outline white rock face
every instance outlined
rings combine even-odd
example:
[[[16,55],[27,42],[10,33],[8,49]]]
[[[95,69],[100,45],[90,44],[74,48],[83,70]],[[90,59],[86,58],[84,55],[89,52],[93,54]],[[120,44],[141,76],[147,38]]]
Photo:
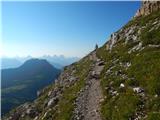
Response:
[[[53,91],[49,91],[48,94],[48,96],[50,96],[52,92]]]
[[[133,87],[133,91],[138,93],[140,90],[140,88],[138,87],[134,88]]]
[[[126,65],[128,66],[126,67],[128,67],[132,66],[131,65],[130,61],[129,63],[128,61]]]
[[[136,34],[133,34],[136,32],[137,26],[132,26],[124,30],[124,32],[123,36],[125,40],[125,44],[129,44],[128,43],[137,41],[138,38]]]
[[[129,54],[133,52],[141,49],[142,47],[142,42],[139,42],[139,44],[135,46],[130,50],[128,52]]]
[[[143,92],[143,89],[139,87],[134,87],[133,90],[134,92],[139,93]]]
[[[114,32],[111,36],[111,41],[109,50],[110,48],[111,50],[113,46],[116,42],[116,34]]]
[[[122,82],[120,85],[120,88],[124,88],[125,86]]]
[[[148,1],[144,0],[146,1],[142,1],[142,6],[136,13],[134,17],[146,16],[147,15],[151,14],[151,13],[160,9],[160,1],[156,0],[158,1],[154,0],[146,0]]]
[[[50,99],[47,105],[50,106],[51,106],[54,101],[54,98],[53,98],[51,99]]]
[[[38,120],[38,116],[37,115],[34,119],[34,120]]]
[[[113,33],[110,38],[107,44],[106,45],[106,50],[112,50],[113,47],[116,42],[117,42],[118,38],[118,33]]]
[[[26,113],[29,114],[30,114],[31,110],[32,109],[27,109]]]

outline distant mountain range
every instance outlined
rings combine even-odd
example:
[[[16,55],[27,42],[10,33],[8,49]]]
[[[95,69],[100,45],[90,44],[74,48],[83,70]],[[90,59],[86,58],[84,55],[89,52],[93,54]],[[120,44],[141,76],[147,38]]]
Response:
[[[13,108],[27,101],[31,101],[35,99],[37,95],[37,91],[50,84],[54,82],[54,78],[55,80],[58,76],[60,72],[60,70],[54,67],[48,62],[46,60],[40,59],[31,59],[27,61],[19,67],[18,68],[2,69],[1,71],[2,79],[2,115],[6,113]]]
[[[79,60],[81,58],[75,57],[66,57],[62,55],[58,56],[56,55],[52,56],[48,55],[45,55],[39,58],[45,59],[51,63],[55,63],[58,64],[62,66],[66,66],[71,64]]]
[[[1,61],[1,67],[2,69],[11,68],[15,68],[20,66],[21,64],[22,66],[22,62],[18,60],[15,58],[2,58]]]
[[[66,57],[62,55],[58,56],[54,55],[54,56],[45,55],[41,57],[38,58],[41,59],[45,59],[51,64],[55,67],[59,69],[63,68],[65,66],[73,63],[74,62],[78,61],[80,58],[76,57]],[[15,57],[11,58],[7,57],[2,57],[1,61],[2,60],[1,64],[2,62],[1,67],[3,69],[10,68],[14,68],[18,67],[24,63],[25,61],[33,58],[32,56],[29,56],[25,57]]]

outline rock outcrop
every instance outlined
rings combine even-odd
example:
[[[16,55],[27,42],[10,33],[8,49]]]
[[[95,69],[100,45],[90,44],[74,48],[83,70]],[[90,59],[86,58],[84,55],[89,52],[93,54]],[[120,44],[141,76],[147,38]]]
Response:
[[[135,15],[135,17],[145,16],[150,14],[155,11],[160,10],[160,1],[155,1],[157,0],[153,1],[155,0],[151,1],[153,0],[148,1],[150,0],[144,1],[146,0],[142,1],[142,7],[139,9]]]

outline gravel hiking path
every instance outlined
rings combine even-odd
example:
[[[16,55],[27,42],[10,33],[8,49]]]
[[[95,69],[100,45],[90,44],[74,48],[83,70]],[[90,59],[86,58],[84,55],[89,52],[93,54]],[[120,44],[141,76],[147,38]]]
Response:
[[[75,107],[73,120],[101,120],[100,111],[100,104],[101,100],[103,100],[102,90],[101,89],[99,76],[101,72],[102,71],[104,66],[102,61],[96,57],[95,58],[95,53],[94,56],[94,61],[95,61],[87,78],[86,79],[86,84],[83,90],[82,89],[77,99],[76,98],[75,106],[77,107]]]

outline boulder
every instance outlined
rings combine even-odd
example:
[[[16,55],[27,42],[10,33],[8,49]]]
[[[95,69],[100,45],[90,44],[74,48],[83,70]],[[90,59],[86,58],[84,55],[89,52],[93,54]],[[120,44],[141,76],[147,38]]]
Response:
[[[125,86],[122,82],[120,85],[120,88],[124,88]]]
[[[105,65],[104,61],[101,61],[97,62],[98,67],[99,66],[101,66]]]
[[[31,118],[35,118],[38,114],[37,110],[33,108],[30,108],[26,110],[26,114],[30,116]]]
[[[144,91],[145,90],[140,87],[134,87],[133,90],[134,92],[139,93],[143,93]]]
[[[129,54],[133,52],[141,49],[142,47],[142,42],[139,42],[139,44],[135,46],[130,50],[128,52]]]
[[[55,98],[51,98],[48,102],[47,105],[48,107],[56,105],[59,100],[58,97],[53,97]]]

